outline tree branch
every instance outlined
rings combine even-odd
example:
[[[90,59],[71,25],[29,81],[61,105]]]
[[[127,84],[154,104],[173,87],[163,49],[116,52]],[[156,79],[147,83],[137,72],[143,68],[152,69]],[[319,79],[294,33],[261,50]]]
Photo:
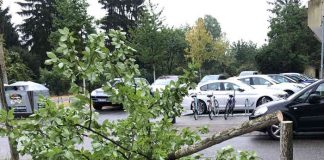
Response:
[[[263,129],[271,125],[276,124],[283,120],[283,116],[281,112],[279,110],[278,112],[272,113],[253,120],[244,122],[244,123],[237,127],[220,132],[213,135],[212,136],[192,145],[181,148],[178,150],[174,152],[168,154],[167,160],[173,160],[177,159],[193,154],[210,147],[216,144],[218,144],[229,139],[254,131]]]
[[[81,125],[79,124],[74,125],[77,126],[92,132],[96,134],[109,141],[115,145],[126,151],[131,151],[112,139],[92,129]],[[131,152],[135,153],[144,157],[148,159],[149,157],[142,153],[134,151],[132,151]]]

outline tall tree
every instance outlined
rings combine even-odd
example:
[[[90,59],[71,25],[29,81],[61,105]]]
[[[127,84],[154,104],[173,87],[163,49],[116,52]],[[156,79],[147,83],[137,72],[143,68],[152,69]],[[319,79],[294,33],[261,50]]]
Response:
[[[225,37],[219,37],[218,39],[214,40],[211,34],[206,30],[204,19],[200,18],[196,21],[196,25],[189,30],[186,34],[186,39],[188,46],[185,50],[187,54],[187,57],[193,61],[195,63],[197,63],[201,65],[200,72],[200,79],[204,71],[205,72],[209,74],[210,74],[210,72],[214,71],[213,68],[217,65],[214,63],[219,63],[219,61],[222,65],[224,63],[220,61],[223,57],[224,58],[226,50],[227,50],[228,44],[224,38]]]
[[[212,36],[215,41],[216,39],[221,37],[221,28],[219,22],[218,23],[217,19],[210,15],[205,15],[204,18],[205,26],[208,31]]]
[[[165,31],[163,28],[162,21],[160,17],[162,11],[155,13],[154,9],[157,7],[153,4],[149,3],[145,10],[140,16],[140,18],[137,24],[139,26],[135,29],[130,31],[131,35],[131,45],[136,49],[138,53],[137,58],[139,62],[146,70],[145,72],[154,77],[147,78],[150,80],[155,80],[157,71],[160,75],[161,73],[158,66],[160,66],[166,50],[166,34],[161,33]],[[152,72],[152,74],[149,73]]]
[[[95,32],[94,27],[90,24],[92,24],[93,17],[89,16],[87,12],[87,7],[90,5],[85,1],[87,0],[55,0],[55,3],[54,8],[56,12],[56,13],[53,17],[53,29],[56,30],[66,27],[72,32],[73,32],[77,35],[77,39],[81,41],[80,42],[78,46],[78,48],[83,48],[84,44],[83,42],[88,35]],[[51,33],[50,37],[50,41],[53,47],[58,41],[59,37],[59,33],[60,32],[56,31]]]
[[[121,28],[128,33],[129,29],[136,27],[136,22],[138,19],[141,13],[144,9],[144,0],[99,0],[99,3],[101,3],[106,11],[106,16],[102,19],[101,24],[102,22],[102,27],[106,32],[110,29],[117,29]]]
[[[237,72],[239,72],[243,70],[254,70],[258,69],[256,67],[255,56],[256,56],[258,51],[257,49],[257,45],[251,41],[248,41],[240,40],[236,42],[235,42],[231,45],[231,49],[230,52],[235,58]]]
[[[4,47],[9,48],[13,47],[14,46],[20,46],[19,37],[18,32],[17,32],[15,27],[14,26],[11,22],[11,15],[8,14],[9,8],[3,9],[3,11],[0,7],[0,32],[3,33],[4,43]]]
[[[306,65],[316,65],[318,64],[320,44],[314,37],[313,34],[307,25],[307,9],[299,3],[297,3],[294,1],[286,1],[289,2],[283,5],[277,2],[273,3],[273,9],[270,10],[274,17],[270,19],[270,31],[268,32],[269,42],[267,45],[263,46],[259,53],[256,57],[256,61],[259,69],[264,73],[292,72],[303,72]]]
[[[39,71],[39,67],[44,67],[44,62],[46,58],[46,52],[51,50],[52,46],[48,40],[50,35],[53,30],[53,15],[55,14],[55,10],[54,6],[55,0],[25,0],[25,2],[16,2],[21,6],[22,10],[21,12],[18,12],[19,15],[27,17],[24,21],[19,27],[19,29],[23,35],[22,34],[22,39],[25,45],[30,48],[30,53],[36,55],[38,60],[34,62],[37,68],[32,68],[38,75]]]

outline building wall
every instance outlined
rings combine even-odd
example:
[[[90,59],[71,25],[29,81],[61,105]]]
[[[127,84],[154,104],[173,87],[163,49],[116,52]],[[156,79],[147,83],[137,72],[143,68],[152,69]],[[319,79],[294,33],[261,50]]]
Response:
[[[322,36],[321,21],[322,16],[324,16],[324,8],[323,6],[324,0],[309,0],[308,3],[308,25],[312,31],[313,31],[315,35],[320,41],[322,40]]]

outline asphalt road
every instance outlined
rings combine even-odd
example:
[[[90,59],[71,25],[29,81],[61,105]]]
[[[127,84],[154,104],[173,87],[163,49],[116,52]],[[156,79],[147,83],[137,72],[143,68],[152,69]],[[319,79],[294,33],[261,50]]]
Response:
[[[279,142],[271,140],[266,134],[258,132],[254,132],[248,134],[237,137],[216,145],[200,152],[205,158],[210,158],[215,157],[216,152],[223,147],[230,145],[239,150],[251,150],[256,151],[257,155],[262,159],[267,160],[279,159]],[[202,115],[198,120],[194,120],[193,116],[191,115],[191,111],[186,111],[183,116],[177,118],[177,122],[174,126],[177,128],[189,127],[196,130],[198,126],[204,125],[208,126],[210,133],[201,136],[204,138],[209,136],[213,133],[221,131],[238,125],[247,120],[248,120],[247,116],[243,114],[237,114],[225,121],[221,114],[213,119],[215,120],[209,120],[208,116]],[[294,160],[316,160],[323,159],[324,155],[324,135],[318,136],[299,136],[295,137],[294,142]],[[114,120],[122,119],[127,117],[127,114],[122,110],[118,108],[108,108],[107,110],[99,112],[100,116],[99,117],[100,122],[104,121],[105,119]],[[0,159],[7,159],[9,154],[8,149],[8,143],[6,138],[0,138]],[[90,146],[90,144],[85,144],[85,146]]]

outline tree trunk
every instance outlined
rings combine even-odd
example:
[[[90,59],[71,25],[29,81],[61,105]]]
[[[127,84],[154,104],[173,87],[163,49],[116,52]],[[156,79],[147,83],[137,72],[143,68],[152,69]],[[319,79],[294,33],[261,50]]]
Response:
[[[282,122],[281,123],[280,140],[280,160],[293,160],[293,125],[292,121],[284,121]]]
[[[193,154],[210,147],[216,144],[218,144],[224,141],[253,131],[260,130],[267,127],[271,125],[280,123],[283,119],[282,113],[279,110],[278,112],[266,115],[256,119],[249,121],[245,122],[239,126],[234,128],[217,133],[208,138],[205,139],[195,144],[188,146],[182,148],[172,153],[170,153],[166,159],[171,160],[173,160],[181,158]]]
[[[156,79],[156,75],[155,68],[155,64],[153,64],[153,76],[154,82]]]
[[[4,84],[8,84],[8,80],[6,70],[5,63],[5,59],[4,52],[3,43],[4,39],[3,38],[3,34],[0,34],[0,65],[2,69],[2,73],[3,81]]]
[[[5,97],[4,83],[3,81],[2,66],[0,66],[0,73],[1,71],[0,78],[0,95],[1,103],[5,110],[8,112],[9,110]],[[19,160],[19,154],[17,150],[17,145],[14,139],[13,139],[9,136],[8,136],[10,151],[11,155],[11,159],[14,160]],[[7,121],[5,124],[6,130],[7,128],[8,133],[11,133],[12,131],[12,126],[9,125]]]

